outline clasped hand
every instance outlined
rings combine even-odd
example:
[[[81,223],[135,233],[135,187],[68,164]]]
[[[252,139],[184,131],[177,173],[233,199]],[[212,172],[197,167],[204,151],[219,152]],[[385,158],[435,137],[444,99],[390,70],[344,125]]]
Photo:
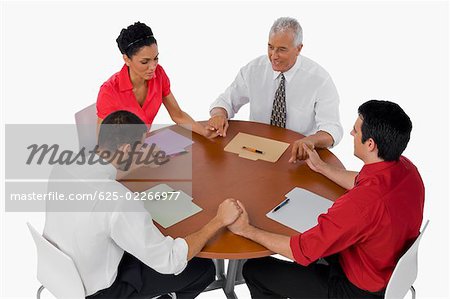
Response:
[[[227,117],[223,115],[214,115],[209,119],[208,124],[208,129],[211,131],[217,132],[217,135],[220,136],[225,137],[229,125]]]
[[[219,206],[217,213],[217,217],[223,226],[227,226],[229,230],[238,235],[243,235],[244,232],[249,225],[249,219],[248,214],[243,204],[238,200],[231,198],[229,198],[222,202]]]
[[[298,161],[305,160],[308,158],[308,153],[307,149],[314,150],[315,146],[314,142],[313,142],[307,137],[305,137],[294,142],[292,146],[291,156],[289,160],[290,163],[294,163]]]

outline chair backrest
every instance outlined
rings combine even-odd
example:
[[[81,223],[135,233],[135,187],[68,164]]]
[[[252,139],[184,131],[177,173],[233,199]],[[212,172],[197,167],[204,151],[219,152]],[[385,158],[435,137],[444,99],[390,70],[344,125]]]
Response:
[[[44,287],[48,289],[56,298],[85,298],[85,290],[81,279],[73,260],[67,255],[61,251],[46,239],[39,233],[35,229],[30,223],[26,223],[34,240],[37,250],[38,263],[37,270],[37,277]]]
[[[410,288],[413,284],[417,277],[418,269],[418,249],[420,241],[429,223],[429,220],[427,220],[422,230],[417,238],[408,250],[403,255],[399,260],[395,268],[387,286],[385,294],[385,299],[393,299],[404,298],[406,294]]]
[[[95,103],[83,109],[75,114],[75,118],[77,129],[80,150],[83,147],[85,147],[87,151],[93,149],[97,143],[97,122],[96,105]]]

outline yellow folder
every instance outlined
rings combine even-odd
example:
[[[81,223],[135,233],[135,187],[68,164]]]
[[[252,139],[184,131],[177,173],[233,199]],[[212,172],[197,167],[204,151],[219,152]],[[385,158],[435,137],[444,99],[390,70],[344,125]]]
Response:
[[[262,160],[275,163],[289,146],[289,143],[282,142],[271,139],[261,137],[244,133],[238,133],[227,145],[224,149],[225,151],[238,154],[240,157],[256,161],[257,160]]]

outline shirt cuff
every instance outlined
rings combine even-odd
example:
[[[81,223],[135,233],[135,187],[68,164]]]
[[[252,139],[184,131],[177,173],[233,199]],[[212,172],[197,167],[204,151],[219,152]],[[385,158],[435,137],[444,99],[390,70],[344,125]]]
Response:
[[[301,248],[300,243],[301,234],[293,236],[290,239],[290,246],[295,262],[296,262],[301,265],[305,266],[310,265],[311,261],[303,255]]]
[[[184,271],[187,265],[188,246],[186,242],[183,238],[176,238],[173,245],[177,248],[176,253],[177,251],[177,258],[179,262],[179,266],[174,272],[175,275],[177,275]]]
[[[337,145],[341,140],[343,136],[343,131],[342,127],[338,125],[334,125],[330,124],[331,125],[327,125],[319,127],[318,131],[323,131],[331,135],[331,136],[333,140],[333,144],[329,147],[331,148]]]
[[[168,96],[171,92],[170,87],[166,92],[162,94],[162,98],[164,98]]]
[[[210,106],[210,114],[212,117],[211,113],[214,108],[222,108],[226,110],[228,119],[231,119],[234,115],[234,114],[231,108],[227,105],[223,103],[219,103],[223,101],[218,101],[214,103]]]

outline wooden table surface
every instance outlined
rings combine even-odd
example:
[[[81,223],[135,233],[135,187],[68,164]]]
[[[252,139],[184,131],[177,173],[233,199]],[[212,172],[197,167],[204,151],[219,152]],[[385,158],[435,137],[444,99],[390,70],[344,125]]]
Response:
[[[163,181],[175,189],[181,189],[192,196],[195,203],[204,209],[201,212],[178,223],[166,229],[157,224],[162,233],[174,237],[183,237],[198,230],[205,224],[214,217],[218,206],[223,200],[230,197],[238,199],[244,204],[248,212],[252,224],[260,228],[273,232],[294,236],[297,232],[268,218],[264,215],[283,200],[285,195],[294,187],[301,187],[333,201],[346,191],[323,176],[310,170],[305,162],[287,163],[291,153],[292,144],[288,148],[276,163],[261,161],[253,161],[240,157],[236,154],[225,152],[224,148],[238,132],[246,133],[290,143],[291,144],[303,136],[289,130],[255,122],[241,121],[231,121],[226,138],[220,137],[210,140],[193,133],[192,138],[194,142],[189,154],[181,155],[176,157],[157,171],[153,168],[145,167],[138,170],[136,176],[147,180],[136,182],[131,181],[124,184],[132,190],[137,191],[146,190],[162,177],[169,178]],[[244,259],[262,257],[273,253],[257,243],[236,235],[224,228],[214,238],[210,240],[200,253],[199,257],[219,259]],[[320,157],[325,161],[339,167],[344,167],[340,161],[328,150],[318,150]],[[170,129],[190,137],[191,133],[182,128],[174,126]],[[165,176],[161,173],[171,173]]]

